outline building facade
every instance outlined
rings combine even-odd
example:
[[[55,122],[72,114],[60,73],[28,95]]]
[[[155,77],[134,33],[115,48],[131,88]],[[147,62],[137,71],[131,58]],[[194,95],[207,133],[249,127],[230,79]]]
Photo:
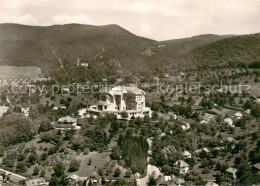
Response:
[[[117,117],[119,119],[129,119],[132,117],[143,117],[147,114],[150,118],[152,113],[150,108],[145,106],[145,92],[142,90],[136,87],[122,87],[118,86],[113,88],[109,90],[105,90],[101,91],[100,97],[100,101],[95,105],[89,106],[91,107],[87,110],[90,112],[100,114],[110,113],[114,113]]]

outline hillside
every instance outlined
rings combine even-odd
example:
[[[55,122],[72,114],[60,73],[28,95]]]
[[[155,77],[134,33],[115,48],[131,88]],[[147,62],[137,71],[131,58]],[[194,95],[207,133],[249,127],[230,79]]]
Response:
[[[196,48],[191,51],[190,54],[199,65],[206,66],[217,66],[222,67],[227,65],[232,67],[243,64],[247,64],[255,62],[260,62],[260,33],[256,33],[258,34],[245,35],[228,38],[215,42]]]
[[[94,79],[99,80],[109,76],[120,77],[130,75],[141,74],[148,77],[152,74],[160,74],[165,71],[169,73],[177,69],[196,67],[200,65],[216,64],[221,65],[225,64],[229,61],[247,63],[259,59],[257,52],[259,49],[259,34],[232,37],[232,35],[219,36],[210,34],[206,35],[195,36],[190,38],[179,39],[164,41],[157,41],[137,36],[117,25],[96,26],[75,24],[57,25],[43,27],[39,26],[30,26],[15,24],[0,24],[0,65],[36,66],[41,67],[43,72],[48,75],[58,74],[60,79],[66,80],[72,78],[80,79],[84,81],[88,79]],[[89,69],[76,69],[76,61],[78,60],[89,63]],[[62,61],[66,67],[61,70],[59,61]],[[74,76],[79,73],[78,77]]]
[[[201,35],[195,36],[188,38],[178,39],[172,40],[162,41],[159,43],[166,45],[168,49],[168,52],[182,54],[186,54],[192,50],[193,49],[198,47],[203,46],[210,43],[218,41],[222,39],[231,37],[234,35],[222,35],[224,36],[209,34],[205,34],[207,35]]]
[[[155,41],[139,37],[116,25],[97,26],[81,25],[77,24],[59,25],[44,27],[29,26],[13,24],[1,24],[0,27],[1,32],[0,33],[0,64],[9,65],[33,65],[41,67],[48,70],[52,69],[58,62],[58,58],[63,59],[65,58],[71,62],[76,64],[77,57],[84,61],[82,62],[88,61],[88,63],[104,51],[107,58],[103,60],[110,60],[114,59],[117,61],[126,69],[133,65],[142,66],[141,60],[137,59],[143,50],[154,43]]]

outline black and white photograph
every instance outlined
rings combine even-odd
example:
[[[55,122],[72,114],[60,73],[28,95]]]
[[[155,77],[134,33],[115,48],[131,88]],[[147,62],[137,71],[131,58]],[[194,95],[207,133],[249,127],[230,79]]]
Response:
[[[137,186],[252,186],[260,185],[260,0],[0,0],[0,186],[112,186],[116,185]]]

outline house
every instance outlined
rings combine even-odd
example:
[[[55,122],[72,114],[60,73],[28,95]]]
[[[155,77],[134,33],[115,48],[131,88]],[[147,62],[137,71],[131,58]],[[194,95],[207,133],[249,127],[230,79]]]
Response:
[[[141,176],[140,173],[135,173],[135,177],[136,179],[140,179]]]
[[[235,113],[234,116],[238,119],[240,119],[244,116],[239,112]]]
[[[116,79],[117,84],[118,83],[123,82],[123,79],[117,78],[119,79]]]
[[[88,63],[84,63],[80,62],[80,60],[81,59],[77,58],[77,66],[81,66],[88,67]]]
[[[150,108],[145,106],[145,95],[146,95],[144,91],[136,87],[131,86],[125,87],[118,86],[110,89],[111,88],[106,87],[105,89],[101,90],[100,101],[95,105],[90,106],[88,110],[87,110],[89,113],[100,114],[112,113],[116,115],[118,119],[129,119],[132,117],[143,117],[147,114],[150,118],[152,113],[152,112]]]
[[[54,110],[58,110],[58,107],[54,106],[56,107],[51,108]]]
[[[99,176],[97,172],[92,172],[92,174],[87,180],[86,185],[101,185],[101,177]]]
[[[88,67],[88,63],[81,63],[81,66],[86,67]]]
[[[207,124],[209,123],[205,120],[200,121],[201,124]]]
[[[185,184],[185,180],[184,179],[175,177],[175,178],[172,179],[172,183],[173,181],[174,185],[179,185],[177,186],[184,185]]]
[[[245,112],[245,113],[250,114],[251,113],[251,109],[247,109]]]
[[[174,169],[175,167],[178,171],[179,169],[180,174],[184,174],[188,173],[189,169],[189,165],[184,161],[182,160],[180,160],[174,163]]]
[[[157,82],[158,80],[159,82],[159,77],[153,77],[153,80]]]
[[[213,182],[208,182],[204,185],[207,186],[219,186],[219,185]]]
[[[5,172],[0,170],[0,183],[6,181],[5,180]],[[2,184],[0,184],[0,185],[1,185]]]
[[[192,104],[191,109],[195,111],[198,110],[196,111],[205,110],[205,108],[199,105],[193,105]]]
[[[77,120],[75,118],[68,116],[64,116],[66,117],[59,118],[58,121],[60,124],[72,124],[76,123]]]
[[[174,185],[172,180],[176,177],[174,175],[170,175],[170,176],[165,175],[163,176],[159,176],[157,179],[157,185],[159,186],[163,186],[166,185],[164,186]]]
[[[161,133],[159,136],[162,137],[167,135],[165,133]]]
[[[171,119],[176,120],[177,120],[178,116],[177,118],[177,115],[171,112],[169,112]]]
[[[195,153],[199,153],[203,151],[207,152],[207,153],[211,152],[207,149],[209,148],[203,148],[196,150]]]
[[[183,76],[181,77],[185,76],[185,73],[183,72],[178,73],[181,75],[179,76]]]
[[[191,158],[191,153],[185,150],[181,155],[185,158]]]
[[[26,186],[48,186],[49,184],[49,182],[47,182],[42,178],[38,178],[34,179],[26,180],[25,183]]]
[[[181,125],[181,127],[183,130],[188,130],[190,128],[190,124],[186,122],[182,122],[184,123]]]
[[[226,170],[227,179],[231,181],[235,180],[236,179],[236,175],[237,169],[230,167]]]
[[[252,170],[257,173],[257,171],[260,175],[260,163],[257,163],[252,166]]]
[[[225,139],[227,141],[231,143],[237,143],[237,142],[233,137],[229,137]]]
[[[170,76],[166,73],[164,73],[163,76],[163,78],[168,78]]]
[[[25,108],[21,108],[23,114],[27,117],[29,116],[29,109],[30,111],[29,107],[23,107]]]
[[[73,174],[65,178],[65,182],[67,186],[76,186],[81,185],[79,184],[87,180],[87,177],[81,177],[75,174]]]
[[[165,48],[166,46],[167,45],[160,44],[159,43],[158,48]]]
[[[229,118],[225,118],[224,121],[225,123],[231,127],[234,127],[233,122],[233,120]]]

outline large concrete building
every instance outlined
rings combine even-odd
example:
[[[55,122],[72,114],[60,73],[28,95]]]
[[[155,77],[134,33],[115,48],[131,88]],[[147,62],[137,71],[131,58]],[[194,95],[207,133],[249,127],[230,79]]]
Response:
[[[126,112],[128,114],[128,118],[126,119],[130,119],[133,115],[133,117],[143,117],[147,114],[150,118],[151,116],[151,110],[150,108],[145,106],[145,92],[142,90],[136,87],[122,87],[118,86],[111,89],[110,90],[106,89],[106,91],[101,91],[100,100],[97,104],[98,105],[92,105],[88,110],[89,112],[101,114],[110,113],[114,113],[117,117],[119,119],[124,118],[121,114]]]

